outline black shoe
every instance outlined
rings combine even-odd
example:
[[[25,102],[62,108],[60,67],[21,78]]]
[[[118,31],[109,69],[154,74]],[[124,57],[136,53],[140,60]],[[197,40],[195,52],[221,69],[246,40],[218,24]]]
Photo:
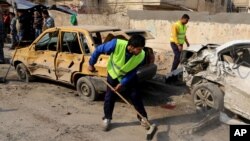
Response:
[[[5,62],[2,60],[0,60],[0,64],[4,64]]]

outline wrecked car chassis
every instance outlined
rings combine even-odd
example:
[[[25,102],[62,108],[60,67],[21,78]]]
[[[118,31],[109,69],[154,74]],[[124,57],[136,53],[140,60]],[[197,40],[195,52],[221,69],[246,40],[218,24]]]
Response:
[[[197,111],[201,112],[205,112],[214,109],[226,113],[228,117],[226,123],[230,124],[245,123],[249,123],[250,117],[250,93],[248,89],[250,82],[250,75],[249,77],[250,69],[250,59],[249,55],[250,47],[250,41],[242,40],[240,41],[234,41],[221,45],[213,44],[209,44],[205,46],[199,45],[190,47],[183,51],[181,58],[181,63],[183,67],[183,79],[189,87],[193,97],[193,101]],[[231,121],[233,119],[240,122],[228,122],[230,118]]]
[[[106,54],[100,55],[95,66],[97,72],[91,72],[88,70],[89,62],[91,55],[99,44],[105,43],[115,38],[127,40],[134,34],[140,34],[147,39],[154,38],[147,31],[137,30],[122,31],[118,28],[105,26],[99,26],[83,25],[74,27],[68,26],[51,28],[46,30],[33,42],[26,46],[18,46],[16,53],[13,58],[13,64],[21,81],[28,82],[32,80],[33,78],[38,77],[73,85],[77,90],[80,97],[85,100],[89,101],[93,101],[97,99],[99,93],[106,91],[106,85],[101,81],[107,77],[107,64],[110,56]],[[154,63],[154,56],[153,49],[149,47],[145,47],[144,49],[146,56],[143,64],[137,71],[138,80],[143,81],[147,79],[151,79],[156,73],[157,67]]]

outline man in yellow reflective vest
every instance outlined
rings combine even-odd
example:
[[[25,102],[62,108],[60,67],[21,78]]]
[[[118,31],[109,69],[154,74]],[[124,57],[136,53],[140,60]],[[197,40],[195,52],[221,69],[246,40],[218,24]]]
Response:
[[[186,43],[189,48],[189,42],[188,42],[186,34],[187,28],[186,24],[187,24],[190,18],[187,14],[184,14],[180,20],[176,22],[172,25],[171,33],[170,42],[171,47],[174,53],[174,60],[172,66],[171,71],[174,71],[178,66],[180,62],[180,56],[183,49],[183,45],[186,41]]]
[[[89,61],[89,70],[93,72],[95,69],[94,65],[97,61],[98,57],[102,54],[106,54],[110,55],[107,68],[108,74],[107,80],[109,84],[115,88],[115,90],[120,91],[122,87],[126,87],[126,95],[131,99],[132,103],[138,112],[147,119],[147,114],[144,107],[141,96],[137,89],[136,84],[136,72],[139,65],[143,62],[145,57],[145,53],[143,49],[145,45],[145,38],[140,35],[134,35],[127,41],[119,39],[114,39],[108,42],[97,47],[97,48],[92,55]],[[108,86],[107,91],[105,96],[104,107],[103,128],[104,132],[109,130],[115,103],[117,96]],[[141,123],[146,129],[149,128],[144,120],[137,116]]]

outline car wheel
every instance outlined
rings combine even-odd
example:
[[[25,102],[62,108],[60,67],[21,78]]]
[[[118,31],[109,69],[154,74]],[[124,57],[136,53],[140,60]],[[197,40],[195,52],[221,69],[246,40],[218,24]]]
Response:
[[[31,76],[28,70],[23,63],[19,63],[16,67],[16,69],[19,79],[20,80],[24,82],[30,82],[31,78]]]
[[[97,94],[94,86],[90,80],[88,80],[90,79],[86,77],[82,77],[78,79],[77,84],[77,91],[80,97],[84,100],[89,101],[93,101],[97,99]]]
[[[221,89],[216,85],[212,83],[201,83],[194,87],[192,91],[191,92],[193,96],[193,101],[196,108],[197,112],[206,112],[212,109],[218,110],[222,110],[223,108],[224,95]]]

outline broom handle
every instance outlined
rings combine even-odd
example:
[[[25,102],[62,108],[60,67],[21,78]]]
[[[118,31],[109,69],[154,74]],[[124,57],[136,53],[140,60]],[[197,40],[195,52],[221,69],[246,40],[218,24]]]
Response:
[[[19,47],[21,41],[19,39],[17,46],[15,46],[15,48],[13,56],[12,56],[10,64],[6,73],[4,77],[4,81],[5,81],[7,77],[10,70],[11,66],[14,62],[14,58],[15,58],[17,51],[18,46]]]
[[[144,118],[146,117],[143,117],[133,106],[132,108],[132,104],[129,103],[131,102],[129,102],[118,92],[106,81],[103,79],[101,80],[113,91],[127,104],[142,118],[150,127],[151,125],[147,119]]]

